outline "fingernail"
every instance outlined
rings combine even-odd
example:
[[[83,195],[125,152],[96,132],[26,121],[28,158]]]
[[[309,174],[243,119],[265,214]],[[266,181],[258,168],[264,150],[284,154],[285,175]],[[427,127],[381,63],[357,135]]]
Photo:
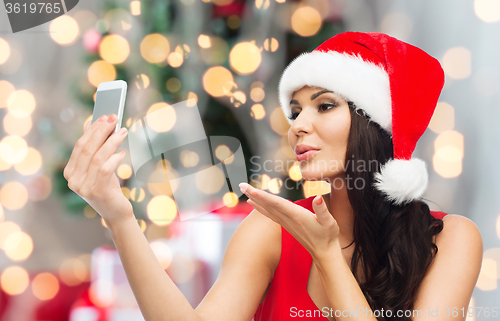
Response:
[[[127,131],[127,129],[126,128],[122,128],[119,130],[119,133],[120,135],[124,135]]]
[[[112,123],[116,118],[115,114],[112,114],[108,119],[108,123]]]
[[[239,184],[240,190],[244,193],[245,193],[247,189],[247,187],[245,183],[241,183]]]
[[[106,118],[108,116],[104,115],[99,118],[99,122],[103,122]]]
[[[323,199],[321,195],[318,200],[316,202],[317,205],[321,205],[323,201]]]

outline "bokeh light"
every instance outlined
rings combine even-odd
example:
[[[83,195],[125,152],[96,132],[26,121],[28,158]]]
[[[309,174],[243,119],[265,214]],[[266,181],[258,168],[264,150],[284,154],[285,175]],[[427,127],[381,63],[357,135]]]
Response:
[[[199,155],[197,153],[193,151],[183,150],[180,154],[180,158],[181,162],[185,168],[195,167],[195,166],[199,163],[200,159]]]
[[[115,67],[111,64],[103,60],[99,60],[94,62],[89,66],[87,74],[89,82],[95,87],[97,88],[100,83],[103,82],[112,81],[116,79],[116,71]]]
[[[203,86],[207,93],[215,97],[221,97],[227,95],[230,91],[234,85],[233,75],[230,71],[225,68],[221,66],[218,66],[209,68],[204,74],[203,77]]]
[[[277,39],[273,38],[268,38],[266,39],[265,39],[263,44],[264,50],[268,51],[273,52],[277,51],[279,47],[279,43]]]
[[[497,261],[492,258],[483,257],[480,273],[476,285],[476,287],[483,291],[491,291],[497,289],[498,272],[498,268]]]
[[[32,175],[38,172],[42,165],[42,156],[40,152],[32,147],[28,147],[26,157],[20,162],[14,164],[14,167],[18,173],[25,176]]]
[[[279,194],[280,192],[280,188],[282,187],[283,183],[284,182],[280,179],[278,178],[274,178],[270,180],[268,184],[268,189],[271,193],[275,194]]]
[[[3,127],[6,133],[10,135],[24,136],[28,134],[31,129],[33,125],[32,120],[30,116],[22,117],[17,117],[13,114],[9,112],[5,116],[3,120]]]
[[[198,171],[195,175],[195,180],[197,188],[203,193],[208,195],[217,193],[223,187],[226,182],[226,178],[223,172],[219,167],[215,166],[208,167],[203,167],[203,170]]]
[[[216,147],[215,151],[215,155],[219,160],[225,164],[230,164],[232,163],[234,159],[234,155],[231,151],[227,145],[220,145]]]
[[[99,54],[103,60],[111,64],[119,64],[124,62],[128,57],[130,53],[130,47],[128,41],[123,37],[119,35],[106,35],[101,41],[99,48]]]
[[[149,87],[150,81],[149,77],[145,74],[141,74],[136,76],[135,84],[138,89],[144,89]]]
[[[474,11],[478,18],[485,22],[490,23],[500,21],[500,0],[474,0]]]
[[[235,107],[238,107],[246,103],[246,96],[244,92],[239,90],[233,93],[230,98],[231,103],[233,103]]]
[[[10,210],[16,210],[20,209],[24,207],[28,200],[28,193],[26,187],[22,183],[15,181],[11,181],[4,184],[0,189],[0,203],[6,208]]]
[[[264,107],[262,104],[255,104],[251,107],[251,111],[250,114],[254,119],[259,120],[264,118],[266,114]]]
[[[31,284],[32,291],[35,297],[41,300],[49,300],[55,297],[58,292],[60,287],[58,279],[52,274],[47,272],[42,272],[35,276]]]
[[[146,114],[145,120],[148,127],[159,133],[164,132],[171,130],[177,121],[177,118],[175,110],[172,106],[164,102],[159,102],[152,105],[148,110]],[[158,112],[161,116],[160,118],[157,113],[155,116],[155,112]]]
[[[35,98],[32,93],[27,90],[17,90],[12,92],[7,100],[7,107],[10,113],[16,117],[22,118],[31,115],[36,107],[36,102]]]
[[[434,143],[434,147],[435,153],[433,157],[433,166],[435,171],[441,176],[445,178],[450,178],[459,176],[462,171],[462,160],[464,153],[464,146],[463,135],[456,131],[452,130],[448,130],[441,133],[436,139]]]
[[[187,101],[186,104],[187,107],[193,107],[197,104],[198,100],[198,96],[193,92],[189,92],[186,98]]]
[[[128,164],[122,164],[118,166],[117,171],[117,176],[122,179],[129,179],[131,176],[133,172],[131,166]]]
[[[446,74],[450,77],[454,79],[463,79],[468,77],[471,73],[471,53],[469,49],[462,47],[455,47],[447,50],[443,56],[442,61],[442,66]]]
[[[255,0],[255,5],[257,9],[265,10],[269,7],[270,3],[270,0]]]
[[[455,112],[453,107],[449,104],[445,102],[438,102],[438,103],[429,124],[429,128],[436,133],[441,133],[445,131],[452,130],[455,125]]]
[[[198,43],[201,48],[210,48],[211,46],[211,41],[209,36],[208,35],[200,34],[200,36],[198,38]]]
[[[78,38],[79,34],[79,27],[77,21],[72,17],[68,15],[63,15],[56,18],[50,22],[49,29],[51,38],[59,45],[66,46],[74,44]]]
[[[265,92],[263,88],[259,87],[255,87],[251,89],[250,94],[250,98],[255,102],[260,102],[264,100],[265,96]]]
[[[231,192],[228,192],[223,195],[223,204],[228,207],[233,207],[237,205],[239,201],[238,197],[235,193]]]
[[[331,184],[326,181],[305,181],[303,185],[303,187],[304,197],[307,198],[311,196],[327,194],[331,192]]]
[[[160,34],[156,33],[146,36],[141,42],[140,47],[140,51],[143,58],[150,63],[162,63],[167,58],[170,51],[170,45],[168,39],[164,36]]]
[[[298,161],[296,161],[289,169],[288,174],[291,179],[295,181],[299,181],[303,178],[301,172],[300,167]]]
[[[235,45],[229,54],[229,59],[231,68],[235,71],[240,74],[249,74],[254,72],[260,65],[262,60],[261,53],[259,49],[254,43],[250,42],[242,42]]]
[[[436,139],[434,143],[434,148],[439,157],[448,162],[458,161],[462,159],[464,154],[464,139],[463,135],[456,131],[452,130],[447,130],[449,131],[442,132]]]
[[[147,206],[147,215],[154,225],[163,226],[170,224],[173,221],[177,214],[177,208],[176,204],[172,198],[168,196],[164,195],[160,195],[152,198]]]
[[[59,268],[59,274],[61,281],[67,285],[72,286],[78,285],[83,282],[86,282],[90,280],[90,272],[89,267],[83,259],[79,258],[66,258],[62,263]]]
[[[21,231],[11,233],[5,240],[4,243],[4,248],[6,256],[13,261],[23,261],[27,259],[31,254],[33,250],[33,241],[30,235]]]
[[[297,8],[291,17],[291,25],[293,30],[298,34],[303,37],[309,37],[314,35],[320,31],[322,24],[322,18],[319,12],[315,8],[308,6],[303,6],[298,8]]]
[[[21,232],[21,228],[15,223],[11,221],[0,222],[0,249],[4,249],[4,245],[6,240],[10,235],[14,233]]]
[[[133,16],[137,16],[141,14],[141,2],[137,0],[134,0],[130,2],[130,11]]]
[[[135,187],[131,189],[130,194],[130,200],[131,200],[138,203],[143,201],[145,197],[145,192],[143,188],[137,188]]]
[[[19,136],[15,135],[10,135],[4,137],[0,142],[0,158],[3,158],[3,160],[11,164],[15,164],[21,162],[27,156],[28,152],[28,147],[25,139]]]
[[[29,275],[27,271],[23,267],[17,266],[9,266],[3,271],[0,279],[1,285],[2,290],[6,292],[9,295],[17,295],[23,293],[29,285]]]
[[[270,123],[271,127],[274,131],[280,135],[287,135],[290,127],[290,125],[287,121],[285,117],[281,108],[282,107],[279,107],[274,109],[270,116]]]
[[[168,63],[171,67],[176,68],[180,67],[183,63],[184,59],[182,54],[174,51],[175,52],[173,52],[169,54],[167,59]]]

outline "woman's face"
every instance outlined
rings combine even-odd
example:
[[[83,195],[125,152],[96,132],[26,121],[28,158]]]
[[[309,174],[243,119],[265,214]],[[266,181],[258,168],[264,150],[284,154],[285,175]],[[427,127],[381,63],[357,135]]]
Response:
[[[347,101],[331,91],[316,87],[305,86],[293,93],[290,105],[293,123],[289,130],[288,135],[289,144],[295,153],[297,144],[305,144],[319,150],[306,160],[300,160],[299,163],[302,175],[305,180],[324,180],[328,178],[332,182],[338,176],[344,173],[344,163],[351,120],[350,111]]]

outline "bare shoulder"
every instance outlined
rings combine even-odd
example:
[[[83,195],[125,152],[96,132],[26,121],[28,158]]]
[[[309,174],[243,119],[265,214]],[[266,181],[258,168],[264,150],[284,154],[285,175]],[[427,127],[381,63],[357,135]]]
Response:
[[[438,308],[440,312],[449,309],[467,309],[471,297],[479,275],[482,261],[483,245],[481,234],[475,223],[470,219],[464,216],[453,214],[447,214],[443,219],[443,230],[436,235],[435,243],[439,250],[429,267],[416,293],[415,309],[425,311]],[[413,320],[428,320],[425,316],[421,318],[413,318]]]
[[[271,281],[281,256],[281,226],[254,209],[238,226],[230,240],[225,252],[220,272],[214,284],[195,310],[204,321],[217,320],[250,320],[261,302],[268,286]]]
[[[436,236],[436,244],[439,248],[439,244],[449,247],[452,247],[454,243],[458,245],[462,245],[469,244],[469,246],[473,247],[477,250],[482,250],[482,237],[478,227],[472,220],[464,216],[455,214],[447,214],[443,219],[443,230]]]
[[[254,209],[239,225],[233,236],[236,241],[241,241],[241,246],[248,246],[245,244],[252,244],[256,245],[254,248],[266,260],[273,274],[277,267],[278,266],[281,254],[281,225],[280,225],[258,211]]]

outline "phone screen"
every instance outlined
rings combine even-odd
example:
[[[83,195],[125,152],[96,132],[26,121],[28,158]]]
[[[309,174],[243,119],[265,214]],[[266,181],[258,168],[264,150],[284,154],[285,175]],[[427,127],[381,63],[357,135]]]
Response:
[[[118,116],[120,97],[121,99],[121,89],[113,89],[109,90],[98,90],[96,96],[93,115],[92,120],[92,124],[103,115],[111,116],[109,115],[114,114]]]

